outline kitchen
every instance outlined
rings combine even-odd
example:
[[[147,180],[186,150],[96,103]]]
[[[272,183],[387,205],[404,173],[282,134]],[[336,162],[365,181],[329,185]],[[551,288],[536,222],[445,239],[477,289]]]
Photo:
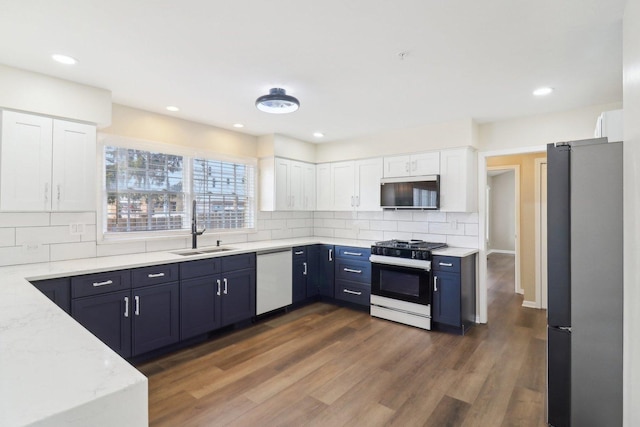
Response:
[[[621,98],[586,107],[566,108],[557,113],[479,124],[470,119],[443,120],[406,129],[380,131],[366,137],[347,138],[343,141],[313,144],[275,132],[260,138],[217,127],[204,125],[140,108],[126,106],[124,99],[112,105],[109,91],[91,89],[87,86],[2,67],[3,107],[95,123],[112,123],[107,128],[98,128],[103,136],[147,141],[170,142],[203,149],[210,148],[233,157],[250,157],[255,159],[280,157],[318,164],[458,148],[464,146],[484,152],[516,151],[522,147],[537,147],[549,141],[577,139],[592,136],[594,119],[603,111],[620,108]],[[420,234],[436,234],[450,245],[477,248],[481,246],[482,222],[478,214],[459,212],[412,213],[388,212],[374,213],[351,209],[344,211],[267,211],[258,213],[258,233],[218,234],[205,232],[200,238],[201,246],[214,246],[220,238],[225,246],[237,243],[309,236],[371,240],[381,240],[389,238],[414,238],[415,230],[421,230]],[[180,243],[156,240],[97,243],[98,223],[94,215],[85,211],[71,215],[62,213],[3,214],[3,226],[16,235],[3,247],[2,255],[7,264],[36,263],[78,258],[113,256],[114,263],[128,259],[127,253],[150,254],[188,248],[190,243],[185,236]],[[74,103],[39,100],[39,105],[30,104],[22,95],[26,88],[50,88],[52,96],[64,94],[64,100],[73,92]],[[79,235],[61,234],[61,228],[68,229],[74,225],[83,229]],[[482,291],[478,291],[480,322],[487,321],[482,306]],[[252,109],[255,98],[261,94],[251,92],[248,103]],[[300,96],[302,113],[310,96]],[[520,135],[517,147],[513,141],[513,134]],[[28,230],[43,226],[52,228],[47,230]],[[411,54],[397,63],[411,61]],[[1,63],[8,63],[10,58],[3,55]],[[395,146],[391,141],[402,141],[402,147]],[[482,266],[478,286],[482,289]],[[627,388],[626,398],[634,395]],[[625,98],[625,114],[629,104]]]

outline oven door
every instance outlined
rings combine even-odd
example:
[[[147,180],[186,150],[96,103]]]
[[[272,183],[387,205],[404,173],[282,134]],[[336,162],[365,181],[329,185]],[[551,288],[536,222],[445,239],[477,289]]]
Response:
[[[424,269],[377,263],[372,263],[371,294],[424,305],[431,304],[431,271]]]

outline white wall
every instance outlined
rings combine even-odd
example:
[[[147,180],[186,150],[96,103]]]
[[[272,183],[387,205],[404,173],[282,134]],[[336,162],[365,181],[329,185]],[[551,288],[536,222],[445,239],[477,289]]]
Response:
[[[629,427],[640,425],[640,355],[640,309],[640,234],[640,59],[640,0],[627,0],[623,25],[623,82],[624,104],[624,161],[623,165],[624,193],[624,338],[624,425]]]
[[[493,250],[515,252],[515,246],[515,174],[512,170],[504,173],[488,178],[488,185],[491,187],[489,204],[490,208],[490,220],[488,249]]]
[[[476,125],[470,118],[456,121],[427,125],[419,127],[397,130],[345,140],[318,144],[316,150],[316,159],[318,163],[347,160],[397,154],[418,152],[466,146],[473,146],[477,141],[477,132]]]
[[[525,147],[533,147],[555,142],[593,138],[597,118],[601,112],[621,108],[621,103],[614,103],[590,106],[567,111],[524,117],[489,123],[479,124],[479,151],[487,151]]]
[[[80,84],[28,71],[0,65],[0,107],[8,108],[92,123],[105,127],[111,123],[111,91]]]

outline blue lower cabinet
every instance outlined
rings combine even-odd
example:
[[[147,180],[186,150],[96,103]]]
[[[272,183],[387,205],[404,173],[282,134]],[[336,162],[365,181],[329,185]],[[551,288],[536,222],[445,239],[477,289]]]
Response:
[[[67,278],[62,278],[58,279],[53,279],[36,281],[30,282],[52,301],[66,312],[71,314],[71,303],[70,280]]]
[[[461,323],[461,296],[460,275],[455,273],[443,272],[437,271],[434,275],[434,281],[433,302],[432,307],[433,311],[432,316],[434,322],[459,327]]]
[[[132,353],[132,339],[131,331],[132,317],[131,292],[127,290],[71,300],[71,310],[73,318],[121,356],[125,358],[130,357]]]
[[[475,324],[476,310],[476,253],[462,258],[456,257],[435,255],[432,260],[433,276],[433,294],[432,312],[433,328],[438,329],[457,332],[463,334]]]
[[[176,343],[180,340],[179,317],[180,309],[179,282],[164,284],[133,289],[133,344],[132,355],[136,356],[172,344]]]
[[[221,296],[222,280],[220,276],[215,276],[205,276],[181,281],[180,286],[180,319],[181,339],[186,339],[211,331],[220,327],[220,320],[218,298],[219,300],[218,292]]]
[[[256,276],[256,271],[254,268],[223,273],[222,282],[222,294],[220,298],[220,327],[247,320],[255,316],[256,304],[255,296]]]

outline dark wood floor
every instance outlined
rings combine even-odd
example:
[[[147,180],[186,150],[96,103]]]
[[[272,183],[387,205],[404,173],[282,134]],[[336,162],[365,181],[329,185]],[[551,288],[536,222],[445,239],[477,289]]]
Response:
[[[138,366],[149,378],[149,408],[150,426],[498,426],[544,426],[545,368],[545,311],[522,308],[522,297],[513,292],[513,256],[494,254],[489,257],[489,324],[476,326],[464,337],[422,330],[371,317],[365,313],[322,303],[316,303],[274,318],[265,320],[249,328],[230,333],[217,339]]]

